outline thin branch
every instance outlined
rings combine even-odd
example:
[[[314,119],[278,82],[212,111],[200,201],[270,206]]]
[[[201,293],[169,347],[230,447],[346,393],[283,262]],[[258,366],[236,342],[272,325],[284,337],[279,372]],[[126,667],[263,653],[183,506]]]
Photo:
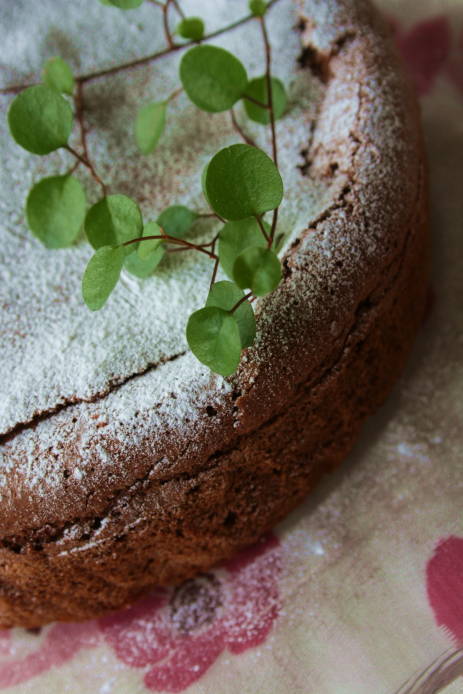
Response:
[[[264,43],[266,62],[266,72],[267,94],[271,132],[273,161],[278,169],[278,153],[275,120],[275,116],[272,89],[271,64],[272,55],[271,54],[271,47],[269,39],[264,16],[259,17]],[[278,216],[278,207],[273,211],[273,215],[270,236],[268,241],[269,249],[272,246],[277,226]]]
[[[85,82],[110,74],[114,74],[121,71],[132,68],[152,62],[160,58],[173,52],[191,47],[197,43],[194,39],[184,43],[178,44],[174,44],[171,48],[167,48],[142,58],[138,59],[109,68],[92,73],[91,72],[76,79]],[[207,41],[232,30],[254,19],[254,15],[249,14],[224,27],[219,29],[204,36],[202,41]],[[268,4],[268,8],[275,4],[279,0],[271,0]]]
[[[251,137],[247,136],[237,121],[233,107],[230,109],[230,113],[233,126],[238,133],[241,137],[247,144],[252,146],[257,147],[256,143]]]
[[[277,206],[273,212],[272,222],[270,235],[269,248],[271,248],[274,239],[277,226],[279,208]]]
[[[271,67],[271,48],[269,40],[264,16],[259,18],[261,26],[265,49],[266,63],[266,76],[270,122],[272,137],[272,143],[273,159],[276,166],[278,169],[278,156],[276,135],[275,118],[272,90]]]
[[[271,243],[271,239],[267,233],[264,226],[261,218],[257,215],[255,217],[257,221],[261,231],[265,239],[269,245],[270,247]]]
[[[0,94],[14,94],[18,93],[22,91],[29,86],[31,86],[33,83],[29,84],[17,85],[12,85],[4,87],[0,89]]]
[[[172,3],[178,13],[181,17],[183,19],[185,18],[185,14],[182,9],[178,1],[176,0],[172,0]]]
[[[169,49],[173,48],[175,44],[169,27],[169,20],[168,16],[171,0],[166,0],[165,4],[164,4],[162,9],[163,15],[163,24],[165,37],[168,45]]]
[[[169,102],[173,101],[175,99],[184,91],[183,88],[184,87],[179,87],[178,89],[173,92],[167,97],[166,101]]]
[[[243,302],[244,304],[244,302],[252,297],[252,291],[247,294],[246,294],[230,309],[230,313],[232,313],[236,311]]]
[[[162,240],[170,244],[185,246],[185,249],[189,249],[196,250],[205,254],[215,260],[218,258],[215,253],[208,251],[200,245],[194,244],[187,241],[183,239],[179,239],[175,237],[165,234],[155,235],[134,238],[127,241],[122,244],[123,246],[127,246],[132,244],[149,240]]]
[[[194,39],[184,43],[178,44],[174,44],[171,48],[167,48],[144,57],[115,66],[76,77],[76,82],[80,82],[85,83],[104,76],[115,74],[122,71],[144,65],[159,59],[176,51],[186,49],[198,43]],[[225,33],[233,30],[254,19],[254,15],[249,14],[222,28],[208,34],[203,37],[202,41],[207,41]],[[20,85],[12,85],[0,88],[0,94],[17,93],[30,86],[38,83],[36,82]],[[267,7],[269,8],[280,0],[270,0]],[[265,107],[261,103],[256,104]]]
[[[83,84],[79,82],[77,85],[77,90],[75,99],[76,111],[76,118],[79,124],[81,144],[84,154],[85,160],[90,161],[87,144],[86,136],[86,132],[84,120],[84,113],[83,90]]]
[[[218,232],[211,241],[207,243],[201,244],[199,245],[204,248],[213,247],[212,249],[215,253],[215,246],[216,242],[219,237],[220,234]]]
[[[244,94],[242,98],[260,107],[261,108],[269,110],[270,108],[269,104],[266,103],[259,100],[249,95]]]
[[[219,257],[217,256],[215,261],[212,275],[210,283],[210,289],[211,289],[216,279],[218,269],[219,265]],[[218,235],[216,235],[212,242],[211,248],[211,252],[215,254],[215,248]]]
[[[89,169],[93,177],[101,187],[104,195],[106,195],[106,187],[104,183],[95,170],[93,165],[90,160],[82,156],[78,152],[68,145],[64,145],[63,148],[70,152],[77,159]]]

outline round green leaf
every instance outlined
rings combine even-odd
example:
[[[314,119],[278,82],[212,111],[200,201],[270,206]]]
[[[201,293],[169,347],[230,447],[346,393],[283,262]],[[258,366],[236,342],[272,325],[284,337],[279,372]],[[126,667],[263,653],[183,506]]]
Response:
[[[264,16],[267,9],[267,3],[263,0],[249,0],[249,9],[253,15],[259,17]]]
[[[184,238],[197,218],[197,214],[193,211],[182,205],[174,205],[165,209],[159,216],[157,221],[167,235],[180,239]]]
[[[272,100],[275,119],[281,118],[286,108],[287,102],[287,98],[285,88],[283,84],[278,78],[271,77],[272,91]],[[263,103],[269,103],[267,84],[267,78],[264,76],[250,80],[248,84],[245,94]],[[261,107],[250,101],[244,98],[243,101],[246,112],[249,118],[254,121],[265,125],[270,122],[270,117],[269,110]]]
[[[83,275],[82,284],[82,294],[86,304],[93,312],[103,307],[118,281],[124,260],[124,250],[120,247],[115,248],[106,246],[97,250],[90,260]]]
[[[267,243],[255,218],[254,217],[226,223],[220,232],[218,252],[221,266],[227,275],[233,279],[233,267],[236,259],[241,252],[247,248],[253,246],[267,247]],[[266,222],[262,222],[268,234],[270,232],[270,227]]]
[[[206,302],[206,306],[215,306],[230,311],[239,301],[244,296],[244,292],[233,282],[225,281],[221,281],[213,284],[211,288]],[[256,326],[254,314],[252,306],[248,300],[245,300],[233,313],[239,328],[242,349],[253,344],[256,333]]]
[[[145,278],[151,275],[164,256],[165,254],[165,244],[160,240],[148,240],[150,241],[140,242],[132,245],[133,251],[126,258],[124,264],[124,268],[132,274],[140,278]],[[148,222],[145,226],[143,232],[143,237],[150,236],[159,235],[161,231],[159,225],[155,222]]]
[[[226,377],[232,374],[236,369],[239,363],[241,351],[241,343],[240,334],[237,322],[233,315],[220,308],[210,306],[194,312],[190,317],[187,326],[186,333],[188,344],[194,355],[214,372]]]
[[[241,98],[247,85],[247,76],[245,68],[237,58],[227,51],[219,47],[207,45],[201,45],[191,49],[183,56],[180,66],[180,76],[184,89],[193,103],[201,109],[210,112],[219,112],[228,110]]]
[[[70,246],[77,237],[85,217],[86,201],[85,192],[80,182],[71,175],[64,175],[45,178],[35,184],[29,193],[26,203],[26,215],[28,224],[33,234],[40,239],[47,248],[62,248]]]
[[[141,236],[143,227],[142,217],[138,205],[130,198],[123,195],[118,194],[105,197],[90,208],[85,219],[85,231],[90,244],[96,249],[105,246],[115,246]],[[134,251],[134,247],[130,245],[124,248],[124,252],[127,256]]]
[[[233,270],[233,276],[237,285],[242,288],[249,288],[257,296],[262,296],[271,292],[277,287],[281,279],[281,265],[279,259],[273,251],[259,247],[252,247],[244,250],[236,259]]]
[[[71,132],[73,119],[71,106],[55,89],[45,85],[37,85],[25,89],[15,97],[11,105],[8,114],[9,127],[13,137],[18,144],[28,151],[40,155],[45,155],[65,145]]]
[[[275,209],[281,202],[283,195],[283,183],[278,170],[273,161],[261,149],[245,144],[237,144],[220,150],[209,163],[205,178],[206,195],[210,204],[216,213],[229,220],[239,220],[249,217],[259,215],[266,211]]]
[[[138,112],[136,118],[134,128],[135,141],[142,154],[149,154],[154,150],[165,128],[167,108],[167,102],[154,102],[141,107]]]
[[[110,4],[120,9],[124,10],[128,10],[138,8],[142,4],[143,0],[109,0],[109,4]]]
[[[75,87],[75,81],[70,67],[66,61],[59,57],[53,57],[46,61],[43,68],[42,77],[44,83],[48,86],[57,90],[57,91],[72,95]]]
[[[204,23],[202,19],[197,17],[186,17],[179,23],[176,29],[176,33],[184,38],[192,40],[197,41],[203,38],[205,29]]]

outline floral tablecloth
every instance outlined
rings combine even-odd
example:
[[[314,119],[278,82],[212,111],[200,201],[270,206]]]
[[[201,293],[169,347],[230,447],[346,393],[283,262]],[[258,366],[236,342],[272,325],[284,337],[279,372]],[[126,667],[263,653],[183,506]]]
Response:
[[[403,378],[383,410],[370,422],[350,459],[298,510],[257,545],[216,570],[172,591],[159,591],[128,610],[100,620],[76,625],[53,624],[37,632],[18,630],[0,633],[0,691],[18,694],[132,694],[148,692],[187,692],[191,694],[316,694],[454,694],[463,692],[463,285],[463,6],[462,0],[381,0],[420,95],[430,165],[434,251],[434,303]]]

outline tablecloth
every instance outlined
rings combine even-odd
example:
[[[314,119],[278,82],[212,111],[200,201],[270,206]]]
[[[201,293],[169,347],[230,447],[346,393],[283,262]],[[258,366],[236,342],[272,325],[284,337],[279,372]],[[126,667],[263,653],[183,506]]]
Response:
[[[127,611],[85,624],[55,624],[33,632],[17,629],[0,633],[0,692],[15,694],[139,694],[149,692],[186,692],[190,694],[420,694],[463,692],[463,360],[463,2],[456,0],[381,0],[420,96],[430,168],[433,245],[433,306],[401,381],[381,411],[368,423],[356,448],[340,470],[325,480],[298,510],[258,544],[221,567],[174,590],[156,592]]]

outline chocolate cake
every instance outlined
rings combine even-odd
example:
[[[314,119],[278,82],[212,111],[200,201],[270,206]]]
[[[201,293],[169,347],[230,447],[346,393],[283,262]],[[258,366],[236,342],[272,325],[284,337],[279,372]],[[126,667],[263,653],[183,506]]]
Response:
[[[125,605],[155,586],[177,583],[223,560],[276,524],[308,494],[322,474],[339,464],[351,450],[364,420],[381,405],[402,370],[425,311],[428,277],[428,251],[425,166],[417,105],[394,50],[386,23],[367,0],[278,0],[267,13],[275,74],[287,83],[291,107],[277,125],[281,172],[287,189],[278,227],[288,234],[282,251],[284,280],[275,292],[257,302],[257,341],[243,354],[237,374],[225,380],[197,362],[187,348],[184,333],[188,315],[204,304],[210,277],[210,265],[195,254],[177,254],[148,281],[126,275],[102,312],[92,315],[82,302],[79,283],[91,250],[83,240],[71,249],[48,251],[28,231],[21,213],[30,182],[47,173],[68,170],[72,161],[64,149],[44,160],[21,151],[9,137],[2,117],[3,154],[0,217],[1,284],[0,289],[2,357],[0,371],[0,626],[38,626],[53,620],[84,620]],[[181,50],[160,60],[88,81],[84,89],[85,123],[97,168],[114,191],[133,195],[149,218],[173,202],[204,208],[199,177],[203,166],[218,149],[239,140],[227,114],[202,114],[182,94],[171,106],[166,136],[152,157],[137,156],[130,132],[137,105],[175,90]],[[53,0],[19,0],[1,7],[4,85],[35,82],[43,60],[59,52],[80,74],[95,72],[163,48],[160,17],[148,3],[133,12],[121,12],[91,0],[57,5]],[[251,76],[264,73],[264,56],[255,19],[213,39],[242,58]],[[189,13],[204,16],[208,33],[246,14],[246,2],[189,2]],[[238,110],[239,123],[269,152],[269,130],[252,123]],[[214,221],[202,221],[194,232],[198,238],[212,232]],[[91,197],[98,195],[84,171],[78,172]],[[3,93],[0,105],[5,114],[12,97]]]

